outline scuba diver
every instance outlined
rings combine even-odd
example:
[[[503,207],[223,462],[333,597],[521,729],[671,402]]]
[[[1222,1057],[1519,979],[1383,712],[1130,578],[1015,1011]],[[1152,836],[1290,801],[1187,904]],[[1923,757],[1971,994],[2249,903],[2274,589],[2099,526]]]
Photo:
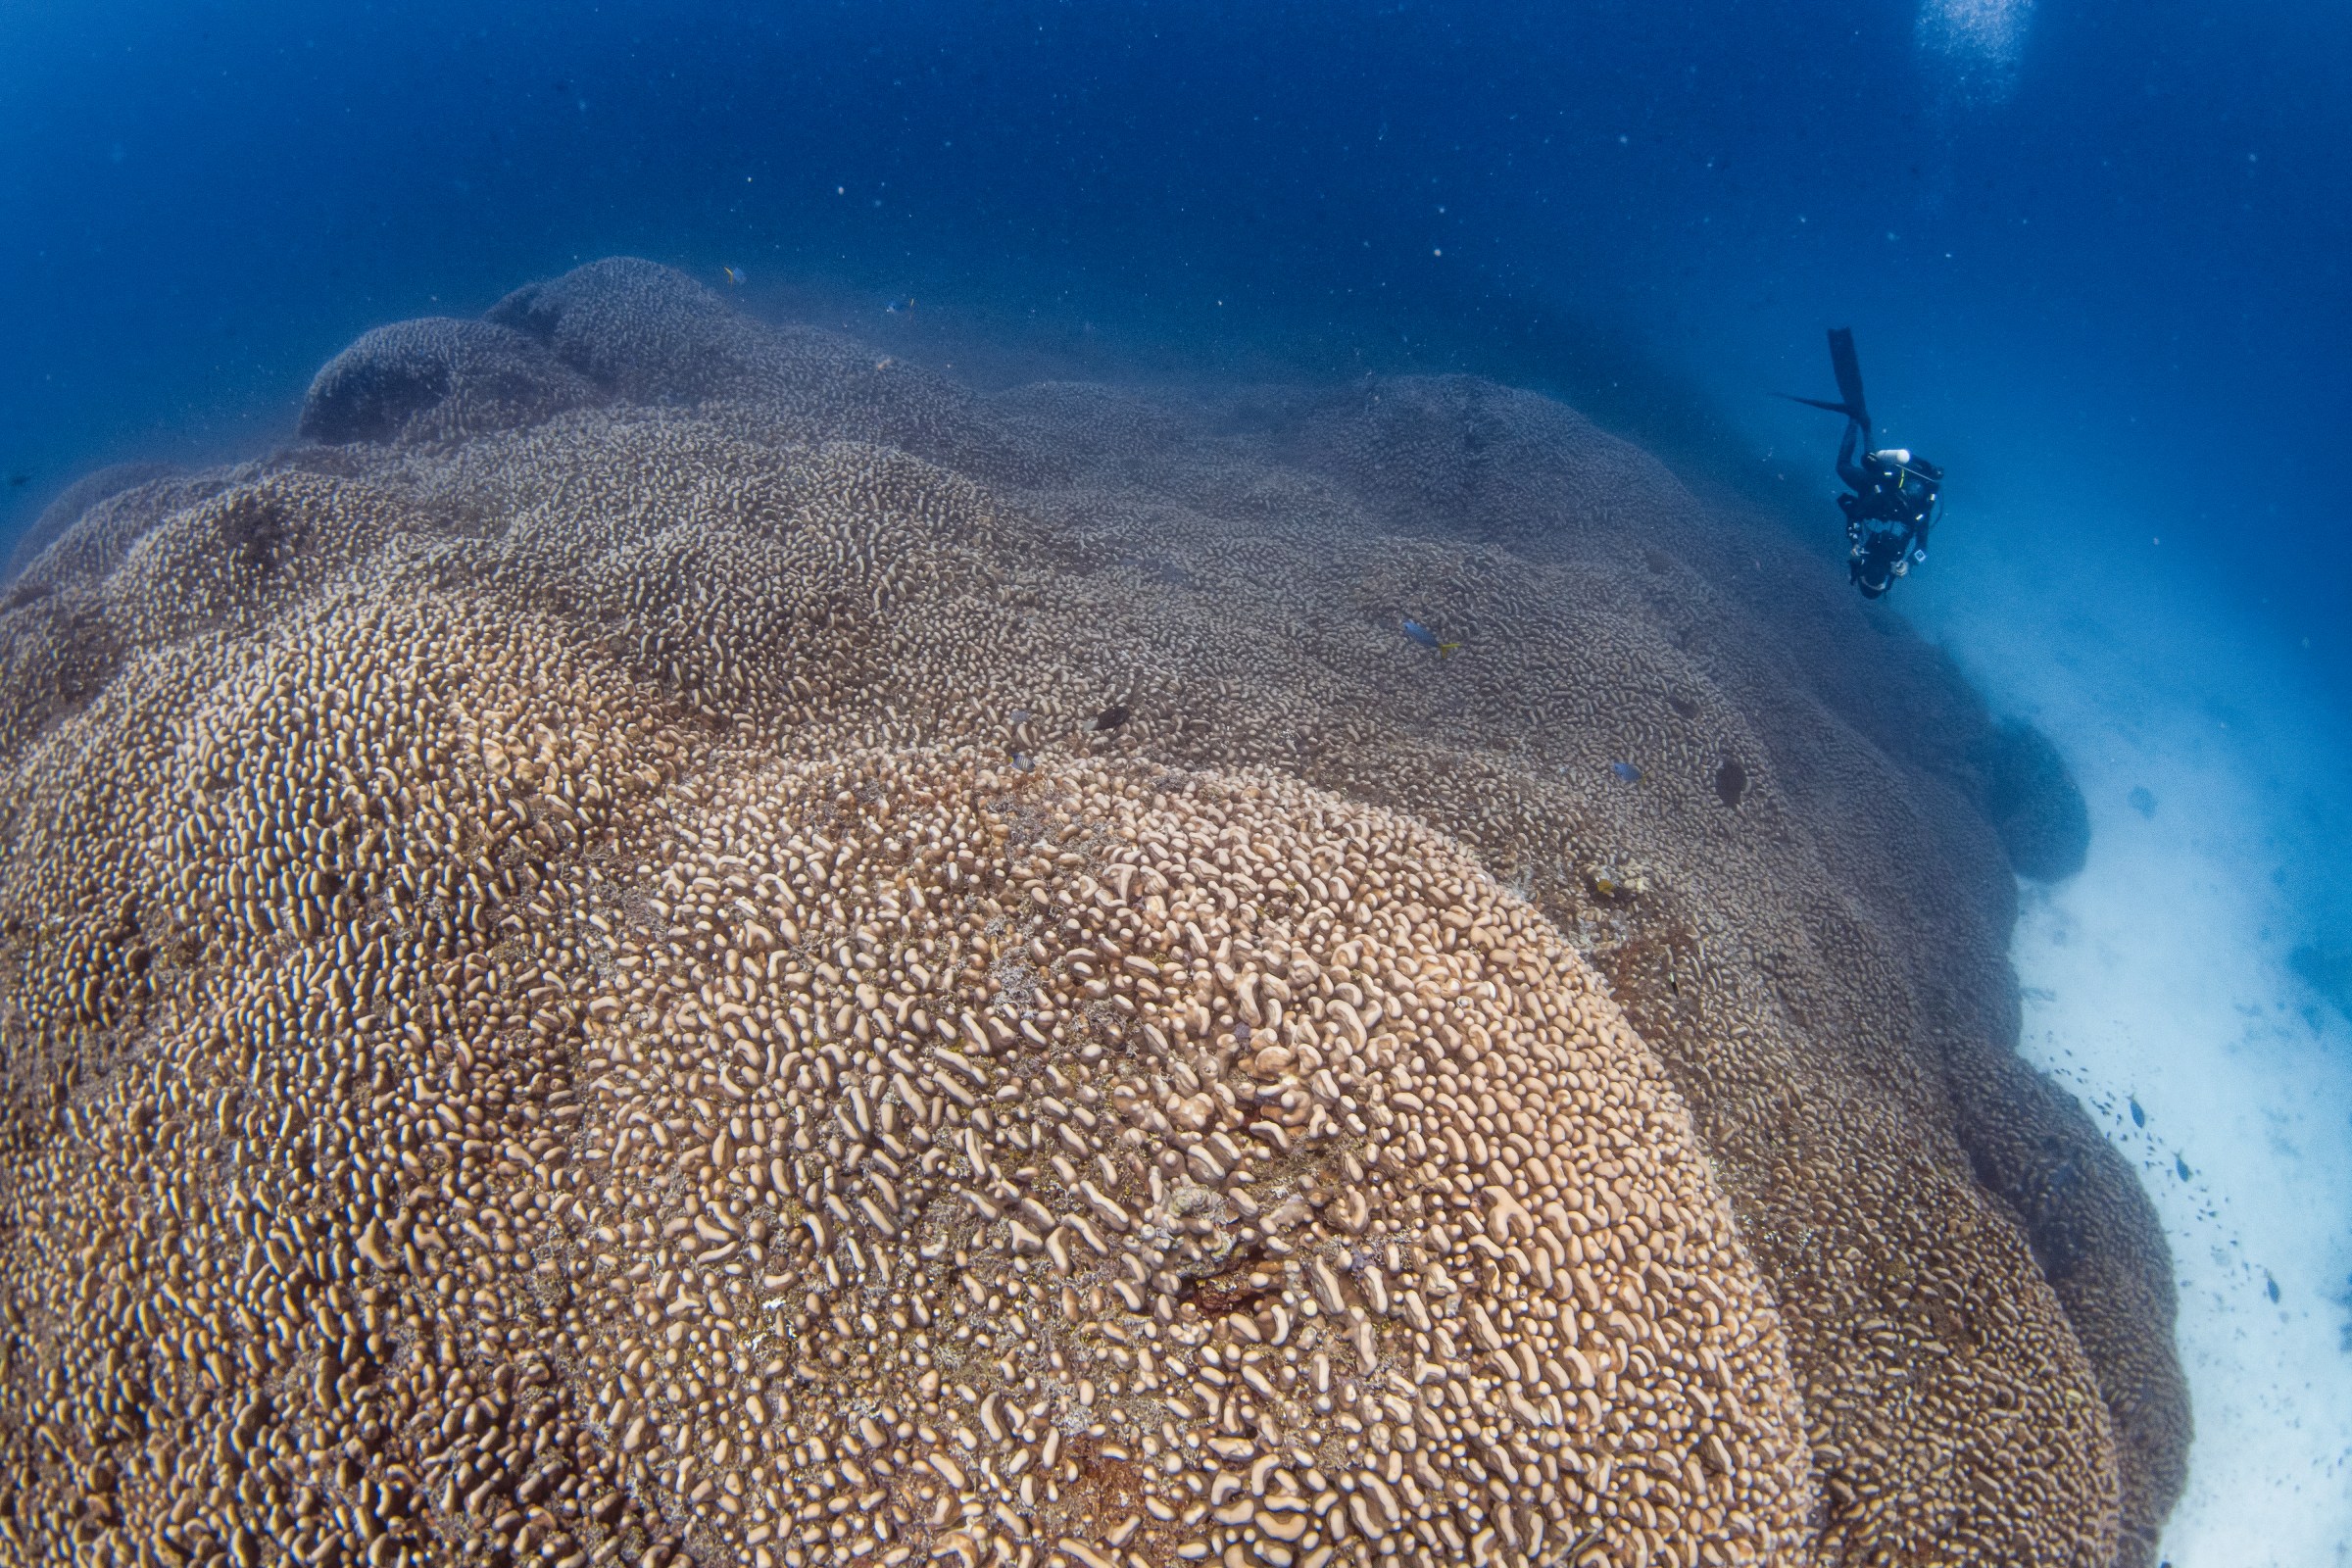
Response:
[[[1868,449],[1872,430],[1850,328],[1836,328],[1829,331],[1831,353],[1841,401],[1834,403],[1794,396],[1790,400],[1845,416],[1847,421],[1838,454],[1837,474],[1855,494],[1837,497],[1845,517],[1849,549],[1849,578],[1866,599],[1878,599],[1926,557],[1926,545],[1939,500],[1944,470],[1903,448]]]

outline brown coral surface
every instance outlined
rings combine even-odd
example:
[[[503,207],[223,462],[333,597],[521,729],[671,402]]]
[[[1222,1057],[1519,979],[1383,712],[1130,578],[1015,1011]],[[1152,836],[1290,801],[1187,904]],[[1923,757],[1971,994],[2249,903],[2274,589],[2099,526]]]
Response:
[[[2143,1562],[2179,1485],[2186,1432],[2163,1247],[2136,1188],[2071,1103],[2018,1064],[1990,720],[1932,653],[1865,622],[1775,530],[1702,508],[1652,462],[1545,400],[1460,378],[1174,399],[1064,384],[980,397],[823,333],[751,323],[667,269],[616,260],[518,292],[480,322],[371,333],[319,377],[305,430],[340,441],[204,475],[95,487],[0,601],[0,1544],[23,1560],[721,1562],[1324,1563]],[[1399,633],[1409,613],[1462,648],[1444,658]]]

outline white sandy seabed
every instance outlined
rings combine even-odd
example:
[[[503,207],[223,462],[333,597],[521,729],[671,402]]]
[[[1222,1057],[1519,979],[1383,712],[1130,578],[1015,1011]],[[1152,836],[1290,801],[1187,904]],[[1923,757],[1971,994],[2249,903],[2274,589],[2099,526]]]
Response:
[[[2298,943],[2327,938],[2292,891],[2324,881],[2325,861],[2352,862],[2352,804],[2331,781],[2352,759],[2298,667],[2294,639],[2230,622],[2185,585],[2158,575],[2153,547],[2139,581],[2106,562],[2100,580],[2057,584],[2005,564],[2047,567],[2029,540],[2014,554],[1988,548],[1944,550],[1906,609],[1927,634],[1941,639],[2000,710],[2034,720],[2068,757],[2088,801],[2094,839],[2084,870],[2051,889],[2027,885],[2012,954],[2025,999],[2022,1052],[2075,1094],[2140,1173],[2170,1238],[2180,1298],[2179,1340],[2197,1422],[2186,1490],[2163,1542],[2172,1568],[2341,1568],[2352,1563],[2352,1023],[2295,975],[2287,956]]]

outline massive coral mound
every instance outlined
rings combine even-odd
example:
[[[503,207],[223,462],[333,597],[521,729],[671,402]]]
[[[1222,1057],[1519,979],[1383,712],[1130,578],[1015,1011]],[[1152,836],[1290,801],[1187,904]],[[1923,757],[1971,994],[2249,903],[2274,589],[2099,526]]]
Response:
[[[154,463],[123,463],[103,467],[79,478],[48,502],[28,527],[13,542],[8,560],[0,565],[0,583],[15,582],[32,561],[46,551],[91,508],[135,486],[171,476],[173,471],[169,465]]]
[[[1680,1556],[1762,1557],[1796,1542],[1809,1501],[1800,1422],[1768,1300],[1736,1245],[1671,1089],[1554,932],[1436,836],[1287,781],[1173,776],[1132,765],[973,766],[970,758],[894,754],[739,779],[641,862],[670,883],[614,947],[614,986],[591,999],[589,1147],[615,1171],[582,1220],[619,1241],[583,1311],[591,1364],[616,1369],[595,1415],[622,1444],[715,1457],[815,1440],[791,1503],[865,1494],[863,1533],[979,1554],[1000,1531],[1068,1552],[1194,1560],[1238,1542],[1265,1560],[1421,1535],[1446,1557],[1544,1558],[1597,1526],[1615,1449],[1630,1440],[1651,1481],[1642,1528]],[[851,1455],[823,1463],[823,1436],[856,1432]],[[682,1161],[656,1129],[682,1123],[693,1147]],[[663,1380],[715,1397],[664,1402]],[[620,1267],[672,1231],[674,1250]]]
[[[585,266],[555,279],[524,285],[487,312],[488,322],[526,334],[600,386],[628,401],[642,403],[694,400],[736,390],[773,351],[773,339],[710,293],[670,269],[633,258],[614,258]]]
[[[2080,871],[2086,858],[2090,835],[2087,808],[2064,760],[2044,735],[2022,722],[2012,721],[1999,726],[1981,746],[1984,808],[2021,874],[2050,881]]]
[[[149,1044],[73,1062],[11,1197],[90,1231],[70,1256],[33,1244],[9,1260],[16,1320],[74,1380],[42,1413],[90,1443],[32,1452],[9,1519],[25,1542],[143,1540],[181,1553],[346,1550],[353,1535],[436,1553],[616,1544],[763,1545],[827,1497],[863,1503],[829,1539],[856,1552],[1046,1539],[1070,1559],[1170,1561],[1236,1541],[1304,1556],[1423,1527],[1445,1551],[1528,1557],[1611,1518],[1610,1475],[1642,1472],[1648,1504],[1622,1528],[1756,1560],[1796,1541],[1812,1494],[1781,1335],[1670,1087],[1554,931],[1434,834],[1291,782],[837,749],[780,772],[761,748],[648,722],[623,678],[528,616],[493,624],[379,561],[376,580],[301,600],[263,649],[209,637],[147,702],[87,716],[118,749],[74,760],[95,794],[26,827],[72,857],[27,857],[11,893],[115,911],[97,952],[77,932],[36,931],[12,989],[24,1043],[144,1013]],[[107,827],[171,814],[166,872],[107,862]],[[329,1476],[357,1508],[286,1507]],[[192,514],[156,537],[214,538],[214,517]],[[220,1477],[225,1500],[190,1518],[180,1504]],[[1498,1494],[1446,1487],[1492,1473],[1520,1483]]]
[[[1449,533],[1506,546],[1517,555],[1554,561],[1623,561],[1628,544],[1641,544],[1652,577],[1693,576],[1748,607],[1780,657],[1757,662],[1768,678],[1742,694],[1746,703],[1788,709],[1793,699],[1810,698],[1905,768],[1961,790],[1973,808],[1949,820],[1990,820],[2019,874],[2050,881],[2080,870],[2089,832],[2079,788],[2046,738],[2020,721],[1997,723],[1943,654],[1880,617],[1877,638],[1856,637],[1865,620],[1826,586],[1813,564],[1744,533],[1727,533],[1720,511],[1700,508],[1646,453],[1605,435],[1572,409],[1475,377],[1456,375],[1381,381],[1263,409],[1284,460],[1343,484],[1366,514],[1401,531]]]
[[[769,327],[739,315],[710,291],[669,268],[633,258],[612,258],[519,289],[493,307],[487,320],[526,333],[594,385],[628,404],[689,406],[720,400],[742,401],[808,429],[877,442],[998,473],[1008,464],[1052,462],[1049,445],[1014,455],[1004,450],[991,423],[977,418],[965,389],[841,335],[804,326]]]
[[[1965,770],[1871,733],[1862,697],[1946,693],[1934,662],[1809,586],[1800,551],[1700,508],[1657,465],[1544,400],[1475,382],[1408,380],[1180,401],[1062,385],[980,399],[834,337],[758,327],[665,269],[613,261],[516,295],[497,315],[597,389],[588,402],[514,426],[293,450],[170,505],[69,527],[5,618],[7,1191],[9,1494],[0,1521],[18,1542],[205,1558],[696,1555],[713,1560],[1413,1561],[2137,1560],[2177,1490],[2184,1427],[2161,1247],[2136,1189],[2070,1103],[2015,1062],[2005,854]],[[1444,659],[1398,633],[1409,613],[1463,647]]]
[[[591,397],[591,385],[529,336],[496,323],[435,318],[395,323],[369,331],[319,369],[306,397],[298,427],[303,437],[323,442],[412,442],[450,438],[531,423]]]

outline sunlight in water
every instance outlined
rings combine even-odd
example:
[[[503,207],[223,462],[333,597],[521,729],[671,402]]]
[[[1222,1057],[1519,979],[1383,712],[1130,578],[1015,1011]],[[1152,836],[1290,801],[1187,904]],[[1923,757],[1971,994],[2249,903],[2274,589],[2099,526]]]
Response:
[[[1995,100],[2006,98],[2014,87],[2017,66],[2033,12],[2033,0],[1923,0],[1916,31],[1919,46],[1930,54],[1942,57],[1956,73],[1957,84],[1970,96]]]

